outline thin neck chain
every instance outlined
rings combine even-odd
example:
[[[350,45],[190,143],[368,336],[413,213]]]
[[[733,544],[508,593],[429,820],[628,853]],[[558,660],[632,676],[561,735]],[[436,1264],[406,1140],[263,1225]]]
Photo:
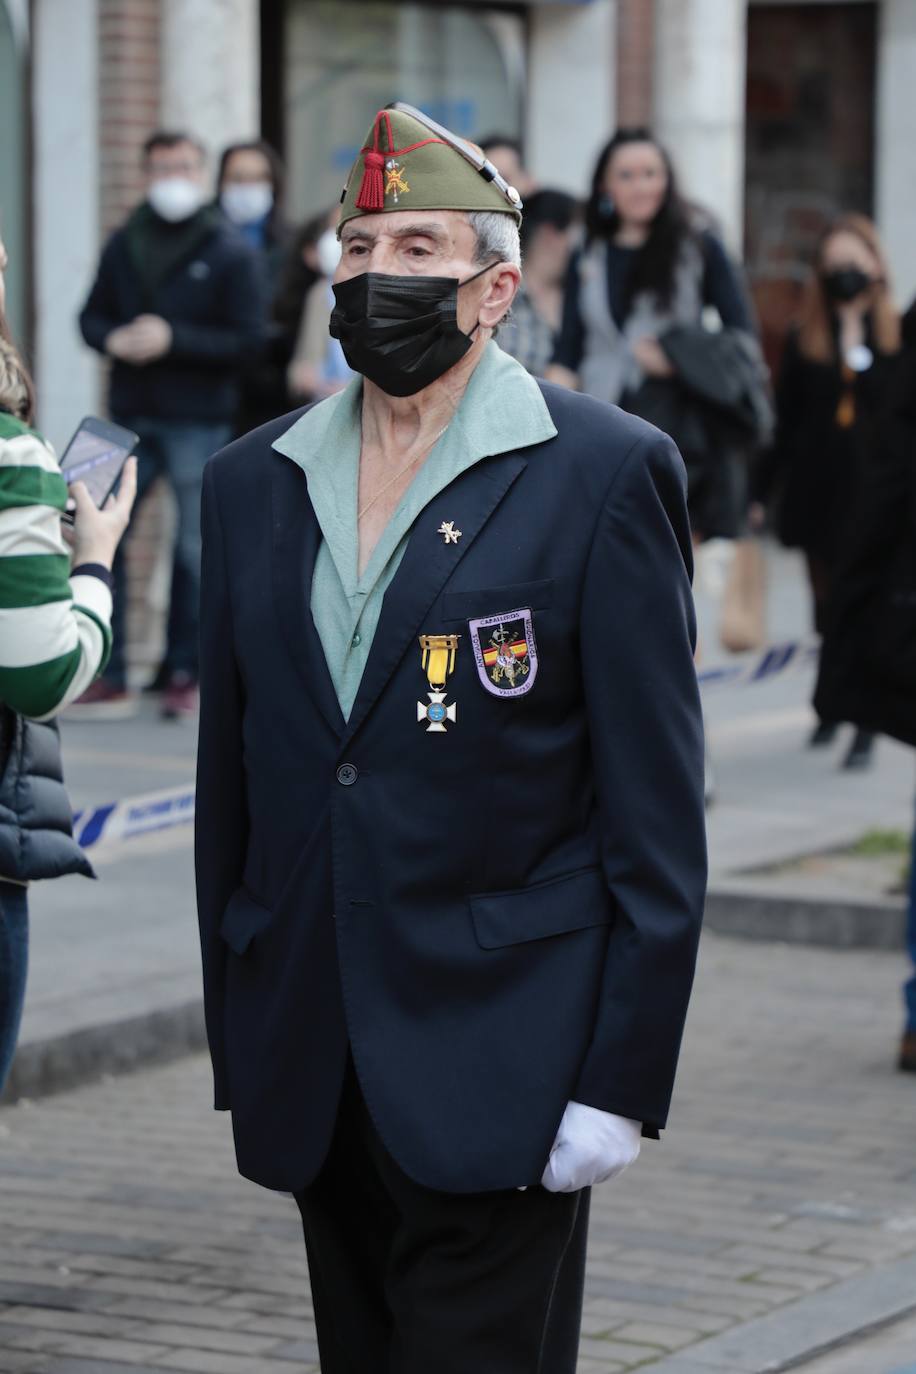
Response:
[[[358,512],[358,522],[371,509],[385,492],[402,476],[413,466],[425,458],[445,432],[448,427],[448,423],[442,427],[421,453],[412,458],[391,477],[383,485],[375,494]]]

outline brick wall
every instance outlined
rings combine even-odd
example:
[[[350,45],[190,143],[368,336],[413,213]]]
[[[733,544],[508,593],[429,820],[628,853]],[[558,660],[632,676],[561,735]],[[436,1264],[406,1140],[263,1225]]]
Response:
[[[100,181],[102,230],[107,234],[143,195],[143,180],[140,160],[143,141],[160,121],[160,0],[99,0],[100,102]]]
[[[160,124],[160,22],[161,0],[99,0],[99,60],[100,216],[103,238],[108,236],[145,194],[140,152],[146,137]],[[154,491],[133,522],[128,547],[129,591],[128,630],[132,676],[146,677],[162,652],[170,570],[168,552],[174,522],[173,505],[166,489]]]
[[[617,95],[617,121],[620,126],[652,125],[652,83],[654,27],[654,0],[618,0]]]

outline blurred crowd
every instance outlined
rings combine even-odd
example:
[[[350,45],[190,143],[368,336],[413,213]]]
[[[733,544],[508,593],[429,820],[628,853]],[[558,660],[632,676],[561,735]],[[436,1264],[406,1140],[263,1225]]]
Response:
[[[907,474],[910,334],[896,306],[878,231],[863,215],[844,214],[824,230],[771,384],[744,274],[723,243],[713,214],[683,192],[667,152],[647,129],[619,129],[601,151],[583,199],[538,183],[525,167],[518,142],[495,131],[479,145],[524,201],[524,282],[498,343],[535,375],[615,403],[655,423],[676,439],[687,466],[692,524],[697,545],[732,540],[733,586],[722,640],[729,649],[757,648],[764,632],[749,538],[768,524],[784,543],[805,552],[816,631],[827,639],[813,746],[828,745],[844,720],[857,726],[845,765],[867,766],[876,731],[911,729],[891,671],[879,679],[871,669],[875,625],[885,625],[870,599],[887,570],[873,550],[864,553],[864,491],[874,501],[885,480],[895,491]],[[205,150],[189,132],[157,132],[143,146],[148,195],[106,245],[79,323],[86,343],[110,359],[110,416],[139,434],[139,503],[158,476],[166,476],[176,496],[177,517],[167,649],[153,683],[168,717],[195,712],[200,477],[204,459],[233,436],[344,387],[351,376],[339,344],[327,334],[338,255],[336,206],[318,208],[303,224],[291,224],[284,206],[284,167],[274,148],[261,140],[231,145],[219,157],[215,188],[210,183]],[[127,683],[122,556],[115,563],[114,649],[105,673],[77,703],[80,713],[108,718],[129,713],[136,703]],[[906,500],[891,496],[879,516],[882,557]],[[893,647],[900,630],[888,624],[878,637]],[[864,596],[870,607],[862,617],[851,614]]]
[[[692,526],[697,547],[726,539],[733,552],[722,641],[733,650],[762,644],[758,536],[767,529],[806,557],[814,627],[823,640],[812,747],[829,747],[843,723],[855,727],[843,766],[867,767],[876,733],[916,744],[916,308],[900,311],[877,228],[861,214],[842,214],[822,232],[780,358],[765,363],[745,274],[725,246],[712,211],[690,201],[665,150],[648,129],[619,129],[602,149],[581,199],[537,182],[525,169],[519,144],[498,132],[481,138],[481,148],[523,199],[524,284],[497,342],[536,376],[622,406],[672,434],[685,459]],[[79,322],[85,342],[109,360],[109,416],[138,434],[137,506],[163,476],[174,491],[177,514],[166,652],[152,683],[167,718],[191,717],[196,712],[201,479],[206,458],[231,439],[286,411],[335,393],[352,378],[339,344],[327,334],[338,257],[337,206],[318,207],[303,224],[290,223],[284,203],[284,168],[276,151],[260,139],[224,149],[213,186],[204,149],[192,133],[162,131],[143,145],[146,196],[107,242]],[[112,552],[111,651],[102,674],[73,700],[72,680],[54,704],[97,719],[128,715],[137,704],[127,677],[124,555]],[[33,395],[4,326],[0,355],[0,410],[31,424]],[[916,985],[913,981],[900,1064],[916,1072]],[[910,939],[916,959],[916,916]]]

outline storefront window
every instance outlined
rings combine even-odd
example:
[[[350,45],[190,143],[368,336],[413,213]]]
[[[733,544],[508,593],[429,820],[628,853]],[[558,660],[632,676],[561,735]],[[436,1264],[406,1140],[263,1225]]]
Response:
[[[746,260],[770,362],[776,362],[789,323],[797,309],[801,286],[806,279],[819,235],[835,216],[844,211],[871,213],[873,192],[878,9],[873,3],[752,4],[748,18],[746,141]]]
[[[524,21],[516,15],[476,5],[469,9],[414,3],[369,3],[347,0],[288,0],[284,49],[284,115],[290,210],[294,217],[304,217],[335,204],[375,111],[397,98],[414,104],[454,131],[472,139],[496,130],[517,137],[521,127],[524,69]]]

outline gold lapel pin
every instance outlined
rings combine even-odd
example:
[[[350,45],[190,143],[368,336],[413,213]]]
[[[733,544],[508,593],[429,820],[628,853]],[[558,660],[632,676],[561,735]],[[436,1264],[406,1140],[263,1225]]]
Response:
[[[458,541],[462,536],[462,531],[455,528],[455,521],[443,521],[436,532],[443,535],[446,544],[453,543],[457,545]]]

